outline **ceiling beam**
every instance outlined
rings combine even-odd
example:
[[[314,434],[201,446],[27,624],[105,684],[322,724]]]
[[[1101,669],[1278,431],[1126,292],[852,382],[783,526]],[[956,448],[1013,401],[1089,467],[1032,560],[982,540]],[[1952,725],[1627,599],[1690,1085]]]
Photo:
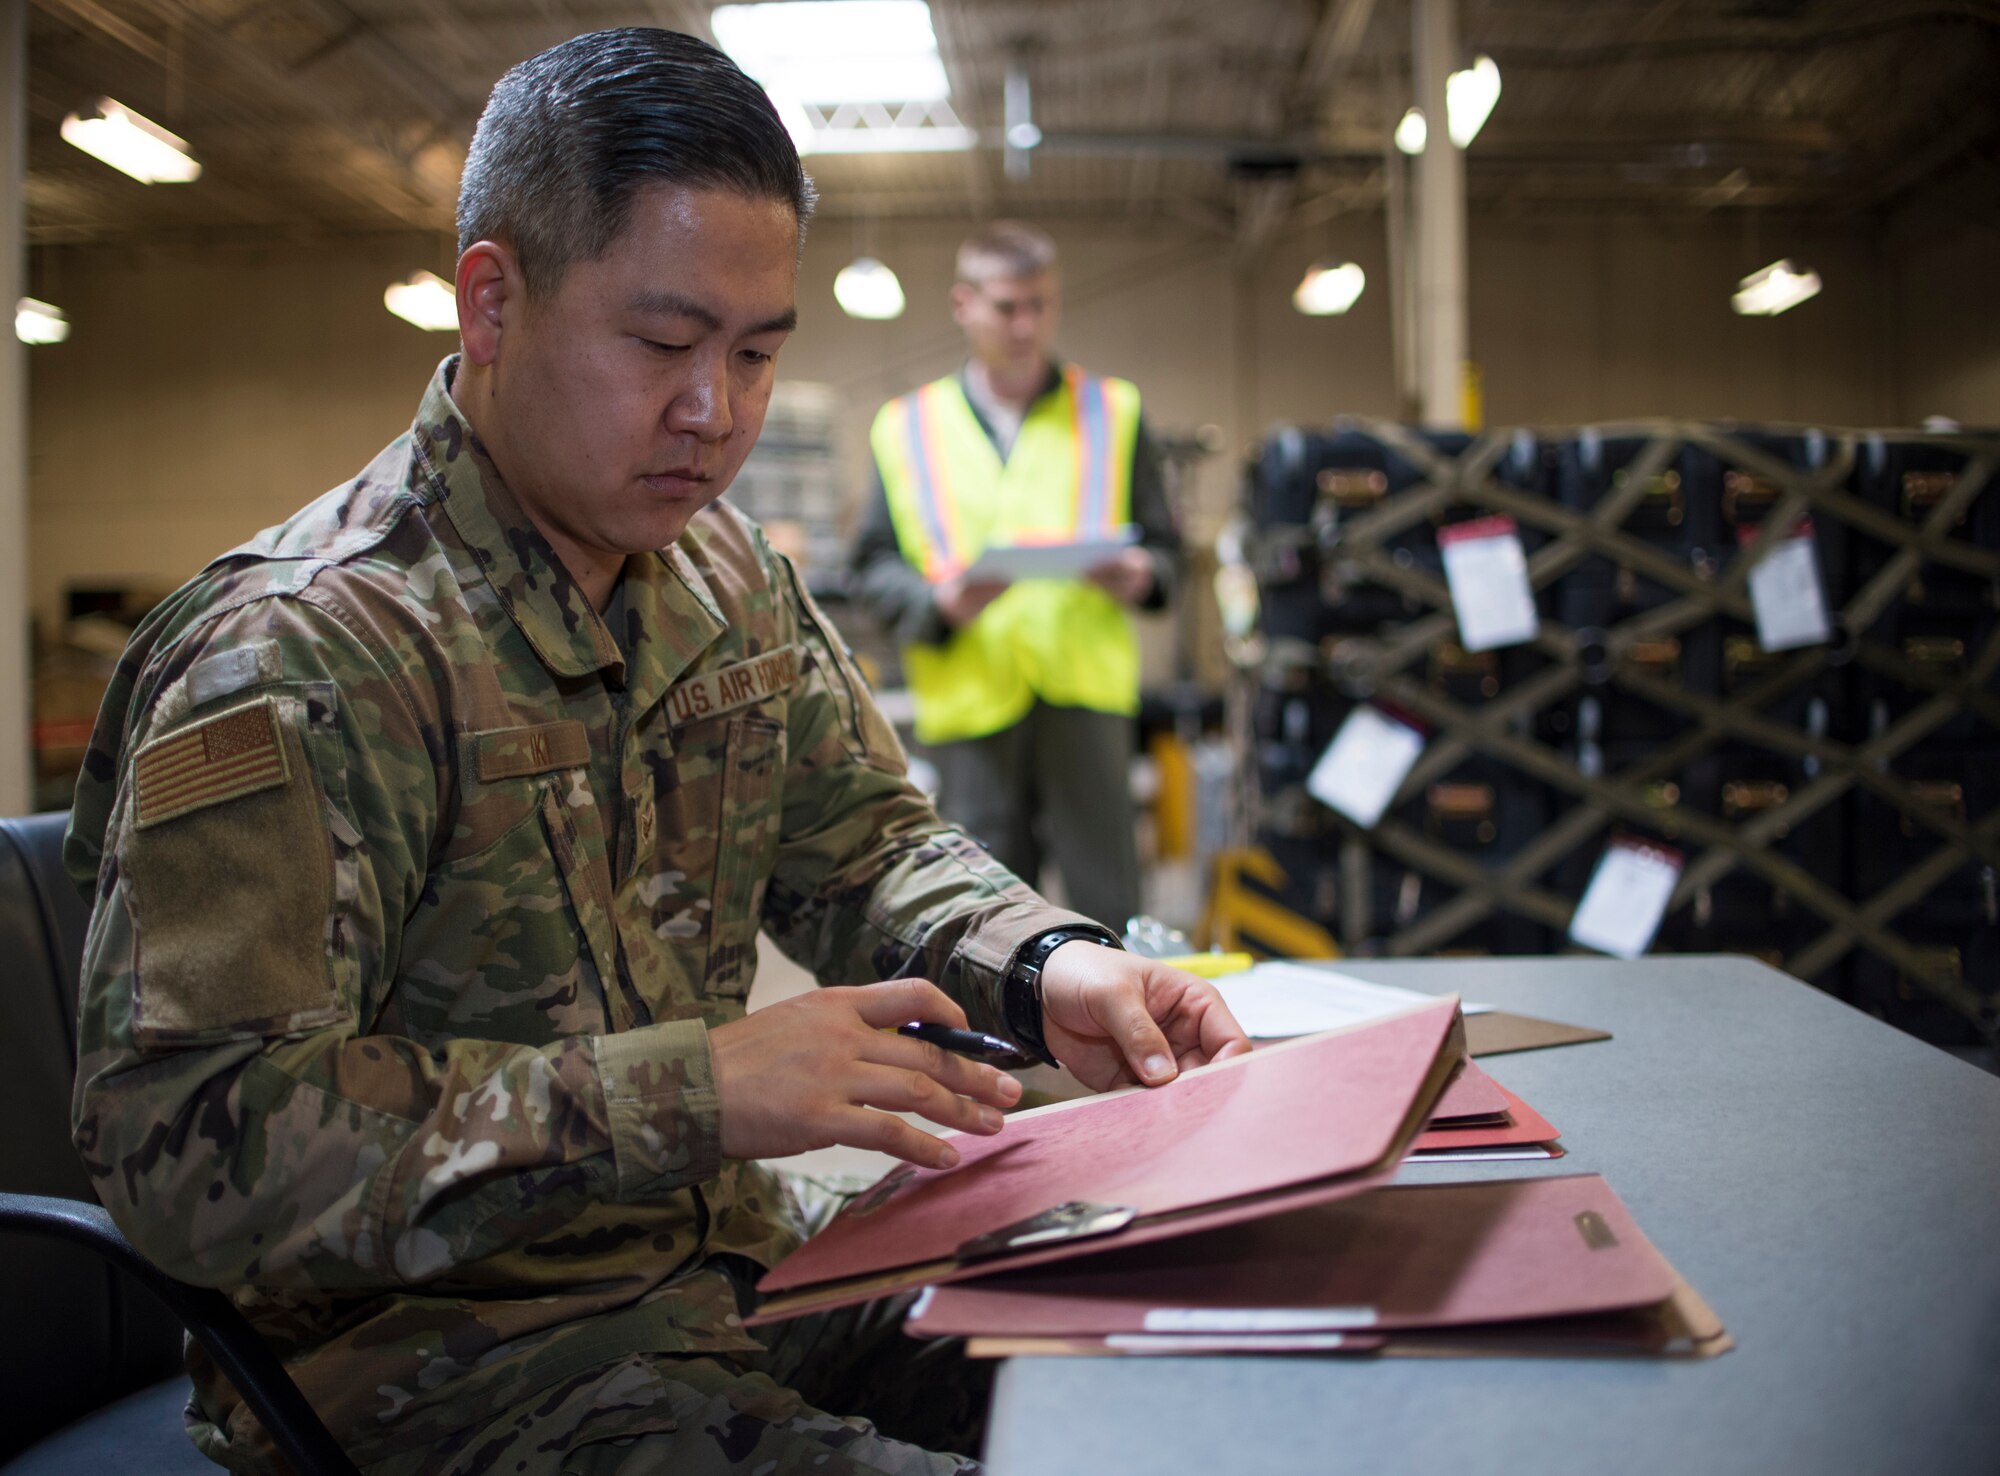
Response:
[[[958,0],[932,0],[931,10],[936,26],[940,58],[945,70],[955,112],[963,124],[978,131],[986,115],[974,58],[978,55],[969,34],[965,12]],[[992,215],[995,190],[990,153],[984,149],[971,149],[964,155],[966,195],[972,216],[982,219]]]
[[[197,10],[174,0],[137,0],[141,7],[164,22],[184,24],[205,49],[239,75],[254,80],[271,99],[286,108],[301,107],[352,146],[353,184],[339,183],[348,193],[358,193],[400,221],[432,232],[451,216],[452,203],[430,198],[405,160],[360,129],[348,113],[325,99],[316,89]],[[93,0],[34,0],[40,8],[69,17],[110,40],[152,58],[159,44]]]
[[[1374,0],[1321,0],[1320,16],[1292,84],[1288,122],[1295,124],[1308,123],[1316,117],[1321,99],[1359,47],[1372,16]]]

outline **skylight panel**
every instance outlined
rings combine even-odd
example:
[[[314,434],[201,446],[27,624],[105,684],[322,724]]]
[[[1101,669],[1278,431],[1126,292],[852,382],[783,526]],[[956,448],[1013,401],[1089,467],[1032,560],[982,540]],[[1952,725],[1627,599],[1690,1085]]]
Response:
[[[926,0],[769,0],[765,3],[723,5],[714,11],[710,21],[719,46],[779,101],[813,105],[933,103],[947,100],[950,91]]]

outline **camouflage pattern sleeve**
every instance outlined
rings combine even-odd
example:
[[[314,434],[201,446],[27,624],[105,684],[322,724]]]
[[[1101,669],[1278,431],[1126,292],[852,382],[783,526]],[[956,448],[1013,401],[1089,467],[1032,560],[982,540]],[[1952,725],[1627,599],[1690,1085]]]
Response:
[[[660,1022],[620,1035],[521,1031],[488,1039],[400,1034],[398,986],[423,977],[427,960],[402,956],[407,920],[428,903],[427,860],[452,823],[451,730],[443,697],[452,678],[414,616],[325,593],[317,584],[290,596],[254,599],[140,633],[108,697],[70,841],[73,868],[98,874],[82,982],[74,1137],[104,1203],[137,1247],[171,1274],[199,1285],[367,1289],[423,1282],[482,1285],[509,1280],[507,1252],[595,1204],[638,1202],[715,1176],[720,1140],[705,1029],[699,1020]],[[550,904],[551,883],[525,859],[517,895],[493,896],[486,920]],[[477,998],[479,979],[431,980]]]
[[[828,984],[855,984],[902,977],[927,977],[964,1007],[973,1028],[1005,1032],[999,983],[1018,948],[1043,930],[1089,920],[1050,905],[1005,868],[977,841],[940,820],[929,800],[908,778],[906,756],[833,626],[814,603],[788,560],[761,545],[798,641],[808,651],[805,674],[789,705],[788,758],[777,860],[764,905],[763,924],[781,949]]]

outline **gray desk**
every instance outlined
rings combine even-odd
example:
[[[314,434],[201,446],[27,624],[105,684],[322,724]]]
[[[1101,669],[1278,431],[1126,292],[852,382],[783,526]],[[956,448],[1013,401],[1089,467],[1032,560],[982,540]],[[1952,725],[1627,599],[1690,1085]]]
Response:
[[[1001,1367],[986,1452],[994,1476],[1104,1476],[1108,1473],[1327,1473],[1576,1476],[1791,1476],[1940,1476],[2000,1473],[2000,1079],[1892,1030],[1786,976],[1743,958],[1694,957],[1623,962],[1577,958],[1342,963],[1355,975],[1613,1031],[1614,1041],[1485,1058],[1481,1063],[1555,1122],[1570,1153],[1559,1162],[1405,1168],[1404,1182],[1601,1171],[1652,1239],[1714,1307],[1738,1345],[1716,1360],[1013,1359]]]

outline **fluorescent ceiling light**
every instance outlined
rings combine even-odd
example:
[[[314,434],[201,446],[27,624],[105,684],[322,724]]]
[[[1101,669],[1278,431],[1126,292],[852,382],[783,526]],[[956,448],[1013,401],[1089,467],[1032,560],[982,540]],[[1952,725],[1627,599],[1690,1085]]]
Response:
[[[1423,109],[1413,106],[1407,110],[1395,129],[1394,140],[1396,147],[1407,155],[1417,155],[1423,153],[1427,140],[1427,123]]]
[[[947,99],[950,91],[926,0],[770,0],[766,3],[723,5],[712,12],[711,25],[719,46],[774,96],[810,104],[931,102]]]
[[[1292,295],[1293,305],[1299,313],[1314,316],[1345,314],[1360,296],[1365,286],[1365,274],[1360,265],[1335,258],[1325,258],[1309,267]]]
[[[1452,73],[1446,81],[1448,128],[1453,143],[1463,150],[1472,142],[1493,110],[1501,91],[1501,80],[1497,66],[1490,57],[1482,55],[1476,58],[1472,68]]]
[[[1790,259],[1783,259],[1744,277],[1732,298],[1732,305],[1737,314],[1771,316],[1785,311],[1819,294],[1822,285],[1820,276],[1815,272],[1797,267]]]
[[[63,311],[54,305],[24,296],[17,303],[15,321],[16,336],[22,343],[30,345],[46,345],[64,342],[69,335],[70,325]]]
[[[62,139],[143,183],[190,182],[200,177],[202,166],[190,156],[188,142],[108,97],[100,99],[94,113],[88,116],[72,113],[66,116],[60,127]]]
[[[871,257],[860,257],[842,269],[835,278],[834,293],[839,306],[852,317],[875,320],[894,319],[902,314],[906,305],[905,295],[896,274],[884,263]]]
[[[384,292],[385,305],[391,313],[425,331],[455,331],[459,327],[454,286],[429,271],[418,271],[404,282],[392,283]]]

